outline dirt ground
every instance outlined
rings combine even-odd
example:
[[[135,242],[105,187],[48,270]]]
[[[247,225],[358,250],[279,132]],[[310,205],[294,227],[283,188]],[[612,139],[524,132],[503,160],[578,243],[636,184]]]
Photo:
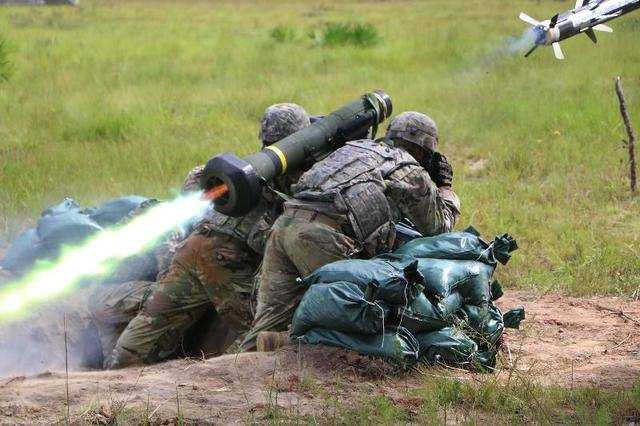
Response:
[[[407,395],[407,389],[419,386],[424,373],[412,372],[399,379],[393,378],[390,367],[343,350],[318,346],[287,347],[277,352],[230,355],[204,360],[179,360],[153,366],[124,369],[119,371],[75,372],[69,374],[68,389],[72,422],[105,421],[116,413],[133,407],[146,413],[153,423],[171,422],[182,412],[185,420],[197,419],[201,422],[230,423],[259,419],[269,404],[277,403],[281,407],[289,407],[302,414],[318,407],[323,391],[347,398],[355,392],[386,395],[394,399]],[[576,386],[629,387],[640,375],[640,301],[629,301],[611,297],[580,299],[555,295],[535,296],[527,292],[508,291],[498,304],[506,309],[519,305],[525,306],[527,317],[520,330],[506,330],[498,375],[526,374],[545,384]],[[0,423],[43,423],[64,422],[66,394],[65,373],[56,371],[32,377],[16,377],[0,379]],[[478,379],[477,375],[459,371],[447,372],[465,380]]]

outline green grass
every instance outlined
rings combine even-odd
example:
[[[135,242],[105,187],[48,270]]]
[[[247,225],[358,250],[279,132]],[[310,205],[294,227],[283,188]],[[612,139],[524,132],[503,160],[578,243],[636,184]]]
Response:
[[[373,24],[351,23],[330,23],[321,28],[317,28],[309,30],[309,36],[316,44],[326,46],[333,46],[352,45],[362,47],[372,46],[380,42],[380,37],[376,28]]]
[[[613,89],[613,77],[621,74],[635,125],[640,131],[640,81],[636,70],[640,59],[640,12],[613,22],[615,33],[602,35],[596,47],[584,36],[562,43],[568,60],[557,62],[549,49],[539,49],[530,59],[505,54],[504,40],[521,34],[525,26],[516,17],[521,10],[542,19],[572,4],[550,0],[505,2],[500,0],[444,1],[273,2],[127,1],[102,2],[87,0],[74,8],[1,7],[0,28],[10,48],[11,79],[0,84],[0,233],[9,239],[48,205],[70,194],[86,205],[115,195],[135,193],[169,198],[191,167],[226,149],[244,156],[258,148],[257,125],[264,108],[273,102],[300,102],[310,113],[327,113],[370,89],[383,88],[392,95],[396,112],[419,109],[434,117],[441,130],[442,148],[455,166],[455,186],[464,204],[459,229],[471,223],[488,235],[508,231],[517,237],[521,249],[499,275],[505,286],[587,295],[605,293],[629,295],[640,288],[639,199],[630,197],[626,176],[624,134]],[[329,29],[341,27],[336,37],[365,28],[374,35],[358,36],[367,42],[321,43],[304,35],[312,28],[328,41]]]
[[[10,65],[8,47],[6,40],[0,35],[0,83],[8,80],[10,72]]]
[[[271,30],[270,34],[272,39],[278,42],[283,42],[294,41],[298,36],[297,31],[293,27],[284,25],[278,25]]]
[[[393,400],[383,393],[378,394],[358,393],[347,401],[324,393],[319,409],[312,414],[302,415],[298,407],[269,404],[265,411],[263,420],[271,424],[336,424],[359,425],[379,424],[383,425],[414,424],[594,424],[602,425],[631,423],[640,419],[640,381],[631,389],[610,390],[593,387],[571,389],[538,385],[525,378],[514,378],[507,382],[489,377],[477,383],[464,382],[438,375],[426,376],[423,386],[411,390],[404,396]]]

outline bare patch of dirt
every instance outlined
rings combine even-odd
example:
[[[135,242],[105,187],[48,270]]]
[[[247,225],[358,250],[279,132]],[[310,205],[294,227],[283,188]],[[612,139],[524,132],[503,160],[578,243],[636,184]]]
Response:
[[[105,423],[127,410],[135,410],[153,424],[172,423],[177,419],[216,423],[226,423],[263,420],[268,408],[277,406],[299,414],[314,412],[330,397],[347,402],[356,394],[369,395],[384,394],[397,401],[412,402],[406,390],[420,386],[423,378],[419,372],[400,373],[393,367],[381,361],[369,359],[340,349],[317,346],[291,346],[275,352],[228,355],[206,360],[177,360],[158,365],[111,371],[69,373],[69,402],[72,422]],[[610,297],[580,299],[556,295],[537,296],[524,292],[509,291],[499,302],[504,309],[523,304],[528,315],[520,330],[507,330],[500,360],[501,368],[497,375],[525,374],[543,383],[577,387],[593,384],[604,387],[629,387],[640,375],[640,302]],[[14,377],[0,380],[0,423],[49,423],[64,420],[66,394],[65,373],[57,371],[32,377]],[[465,380],[478,379],[473,373],[455,371],[450,374]]]
[[[552,294],[539,297],[527,293],[510,291],[497,303],[502,307],[521,305],[525,306],[527,319],[522,324],[521,330],[507,330],[503,351],[503,364],[509,365],[509,358],[518,371],[528,371],[542,383],[581,386],[592,384],[604,387],[631,386],[640,376],[640,302],[613,297],[574,298]]]

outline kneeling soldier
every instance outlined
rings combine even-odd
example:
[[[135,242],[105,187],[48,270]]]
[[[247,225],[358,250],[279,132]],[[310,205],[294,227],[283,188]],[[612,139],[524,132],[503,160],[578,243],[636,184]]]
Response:
[[[266,189],[259,205],[246,216],[238,218],[228,217],[212,211],[177,248],[168,270],[161,275],[158,282],[150,286],[143,300],[136,299],[141,307],[138,313],[128,324],[118,339],[113,350],[105,355],[105,368],[119,368],[134,364],[159,362],[175,356],[180,352],[186,332],[214,307],[217,314],[238,334],[246,332],[251,324],[250,296],[253,288],[254,276],[261,260],[267,232],[281,209],[281,201],[272,190]],[[268,108],[262,120],[260,135],[264,145],[269,145],[309,125],[309,118],[303,108],[294,104],[277,104]],[[93,313],[99,321],[111,315],[111,311],[119,305],[126,306],[119,300],[110,300],[108,296]],[[198,166],[190,173],[184,186],[187,190],[194,187],[203,168]],[[276,182],[276,189],[287,194],[291,183],[285,175],[283,180]],[[228,346],[231,342],[226,339],[219,344]],[[140,296],[138,291],[133,293],[136,297]]]
[[[406,112],[399,115],[390,124],[384,141],[362,140],[349,142],[307,171],[292,188],[294,199],[285,203],[284,213],[275,221],[268,241],[259,278],[258,301],[256,315],[252,328],[241,345],[243,350],[255,350],[258,333],[265,331],[285,332],[305,289],[296,282],[296,278],[306,275],[325,264],[355,256],[368,257],[392,249],[395,236],[395,223],[407,217],[423,235],[433,235],[452,230],[459,213],[459,200],[451,188],[453,174],[447,158],[435,151],[438,137],[435,123],[426,115],[414,112]]]

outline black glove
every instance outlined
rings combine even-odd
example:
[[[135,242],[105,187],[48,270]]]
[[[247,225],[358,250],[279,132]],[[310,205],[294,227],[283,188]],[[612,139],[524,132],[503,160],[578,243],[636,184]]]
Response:
[[[438,187],[451,187],[453,178],[453,170],[446,156],[438,152],[433,152],[429,166],[426,169],[432,180],[436,185]]]

